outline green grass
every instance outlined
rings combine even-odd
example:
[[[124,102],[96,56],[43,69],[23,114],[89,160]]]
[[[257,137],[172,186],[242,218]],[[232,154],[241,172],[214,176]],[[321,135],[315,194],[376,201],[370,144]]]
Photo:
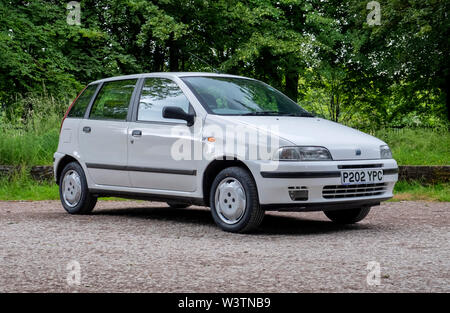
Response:
[[[24,176],[18,177],[9,180],[5,178],[0,179],[0,201],[30,201],[53,200],[59,200],[59,187],[53,181],[43,182],[37,182],[29,178]],[[127,199],[112,197],[100,198],[103,200],[114,201],[118,200],[125,201],[130,201]]]
[[[398,181],[394,189],[394,198],[390,201],[416,201],[418,200],[433,201],[450,202],[450,183],[440,183],[432,185],[424,185],[416,181],[412,182]]]
[[[56,102],[54,99],[46,97],[32,97],[23,99],[18,102],[18,107],[27,106],[27,103],[33,103],[33,109],[26,113],[22,112],[0,112],[0,165],[25,165],[29,166],[38,165],[51,165],[53,160],[53,155],[57,148],[59,135],[59,130],[65,105]]]
[[[52,164],[53,158],[53,154],[57,148],[59,134],[59,130],[52,129],[41,134],[32,132],[7,130],[3,129],[0,139],[0,157],[2,165],[48,165]]]
[[[59,199],[58,186],[52,182],[37,182],[23,175],[17,177],[9,179],[4,178],[0,179],[0,200],[31,200],[35,201],[42,200],[55,200]]]
[[[450,165],[450,132],[446,129],[409,129],[408,128],[395,130],[391,129],[378,130],[374,135],[387,143],[390,147],[394,157],[397,161],[399,165]]]

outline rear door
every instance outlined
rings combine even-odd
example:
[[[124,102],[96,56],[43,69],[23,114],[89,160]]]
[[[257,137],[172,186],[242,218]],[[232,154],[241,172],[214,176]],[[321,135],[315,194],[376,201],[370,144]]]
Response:
[[[98,84],[91,84],[84,89],[73,104],[63,122],[61,126],[58,149],[57,151],[63,153],[67,154],[72,155],[77,152],[78,144],[78,133],[79,125],[85,115],[85,113],[98,87]]]
[[[83,119],[79,127],[79,144],[81,157],[85,162],[89,174],[95,183],[99,185],[118,186],[130,186],[129,176],[126,168],[127,164],[127,135],[129,123],[129,107],[134,94],[137,79],[127,79],[104,82],[91,107],[88,118]]]
[[[181,159],[174,154],[174,146],[182,137],[186,145],[192,146],[194,140],[201,140],[201,128],[193,126],[187,126],[185,120],[167,119],[162,117],[162,109],[166,106],[178,106],[187,112],[194,113],[193,109],[184,93],[176,83],[169,78],[149,77],[144,80],[142,89],[138,100],[135,114],[129,128],[128,155],[128,165],[132,186],[136,188],[191,192],[196,190],[197,161],[193,160],[189,157]],[[200,122],[196,119],[195,123]]]

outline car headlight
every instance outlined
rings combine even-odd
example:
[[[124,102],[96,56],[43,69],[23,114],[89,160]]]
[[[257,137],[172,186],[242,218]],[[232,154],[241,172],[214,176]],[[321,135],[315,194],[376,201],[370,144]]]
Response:
[[[332,160],[331,154],[327,149],[323,147],[311,146],[294,146],[290,147],[282,147],[277,150],[274,155],[273,160],[280,161],[323,161]]]
[[[392,158],[392,154],[390,149],[388,145],[383,145],[381,146],[380,147],[380,158],[383,159],[390,159]]]

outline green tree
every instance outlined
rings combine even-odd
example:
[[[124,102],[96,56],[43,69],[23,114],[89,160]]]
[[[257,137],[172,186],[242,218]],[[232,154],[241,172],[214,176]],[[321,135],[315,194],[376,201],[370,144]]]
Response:
[[[360,33],[361,40],[354,46],[357,50],[361,66],[375,80],[382,82],[385,91],[394,84],[405,89],[404,96],[407,100],[404,107],[399,109],[399,113],[404,113],[414,110],[423,102],[423,98],[417,95],[424,92],[433,94],[432,100],[441,103],[446,103],[448,119],[450,112],[450,93],[449,66],[450,44],[449,40],[450,22],[448,15],[450,11],[450,2],[446,0],[431,0],[427,1],[415,0],[400,0],[380,1],[381,7],[381,26],[369,26],[366,21],[367,9],[364,2],[354,0],[350,2],[346,15],[350,25],[354,29],[363,29]],[[438,113],[444,113],[446,107],[442,106]]]

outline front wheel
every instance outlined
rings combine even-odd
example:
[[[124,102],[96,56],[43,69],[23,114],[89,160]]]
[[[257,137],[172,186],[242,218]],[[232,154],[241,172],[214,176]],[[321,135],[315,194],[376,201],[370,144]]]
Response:
[[[240,167],[230,167],[221,171],[214,180],[211,188],[210,197],[210,204],[212,216],[217,225],[225,231],[242,233],[252,231],[260,225],[264,216],[264,210],[260,207],[256,184],[248,171]]]
[[[362,220],[367,216],[370,211],[370,207],[363,207],[365,208],[348,209],[328,211],[324,211],[324,214],[331,220],[336,223],[343,224],[353,224],[358,222]]]
[[[91,212],[95,206],[97,201],[96,197],[92,196],[89,192],[85,175],[81,165],[75,162],[71,162],[65,166],[61,174],[59,185],[60,198],[63,206],[66,211],[71,214],[86,214]]]

